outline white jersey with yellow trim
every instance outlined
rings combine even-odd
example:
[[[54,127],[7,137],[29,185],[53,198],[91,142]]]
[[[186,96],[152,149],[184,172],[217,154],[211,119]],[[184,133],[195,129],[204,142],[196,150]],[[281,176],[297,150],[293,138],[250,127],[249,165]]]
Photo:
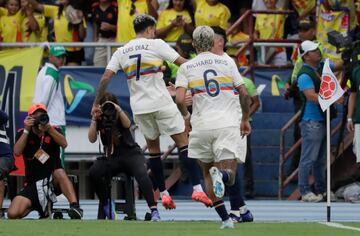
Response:
[[[239,98],[239,92],[236,90],[234,90],[234,96],[235,94],[234,98],[236,102],[237,108],[236,110],[238,111],[239,122],[241,122],[242,115],[242,111]],[[221,57],[226,58],[229,60],[233,60],[228,54],[224,52],[221,56]],[[242,77],[238,69],[237,70],[238,72],[241,77]],[[244,83],[245,85],[245,80]]]
[[[155,39],[137,38],[130,41],[125,45],[117,49],[106,68],[116,73],[121,68],[127,76],[130,95],[130,104],[134,114],[142,114],[154,112],[175,105],[167,89],[163,79],[163,74],[161,67],[164,61],[174,62],[179,57],[179,54],[161,39]]]
[[[191,119],[192,129],[195,130],[200,130],[219,129],[219,128],[239,126],[239,100],[234,99],[235,88],[245,83],[244,82],[233,60],[229,57],[219,56],[210,52],[205,52],[200,54],[191,60],[181,65],[178,71],[176,82],[176,87],[183,87],[191,90],[193,101],[193,111]]]

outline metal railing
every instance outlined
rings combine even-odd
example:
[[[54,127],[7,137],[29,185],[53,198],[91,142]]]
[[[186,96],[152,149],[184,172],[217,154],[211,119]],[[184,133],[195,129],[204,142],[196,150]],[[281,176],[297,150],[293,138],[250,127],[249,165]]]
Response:
[[[285,145],[286,141],[285,137],[287,132],[301,116],[301,111],[299,111],[281,128],[280,135],[280,148],[279,146],[280,152],[279,164],[278,193],[278,198],[280,201],[283,197],[284,190],[296,177],[298,173],[298,168],[292,172],[289,176],[285,176],[284,170],[284,166],[286,162],[290,159],[294,153],[300,146],[302,142],[302,137],[298,140],[290,147],[288,151],[285,150]],[[331,164],[338,157],[342,154],[345,149],[351,145],[352,139],[352,135],[351,133],[342,139],[340,144],[343,148],[335,156],[333,152],[331,152]],[[341,130],[342,126],[342,121],[340,120],[331,131],[331,136],[333,136]],[[293,198],[297,198],[297,196],[293,196]]]
[[[61,43],[49,42],[19,42],[17,43],[0,43],[0,48],[13,48],[34,47],[44,47],[55,46],[74,47],[88,48],[105,47],[107,52],[107,62],[109,62],[111,58],[113,48],[117,48],[122,46],[126,44],[122,43],[110,42],[105,43],[93,42],[65,42]],[[173,47],[175,46],[175,42],[168,42],[169,45]]]
[[[226,33],[228,35],[232,33],[236,28],[240,26],[240,24],[246,20],[250,30],[249,35],[249,39],[239,44],[241,46],[236,53],[236,57],[237,56],[245,52],[245,50],[249,50],[250,54],[249,66],[242,74],[246,74],[250,73],[251,80],[254,80],[254,69],[257,68],[287,68],[292,67],[292,65],[274,66],[275,65],[268,66],[270,65],[259,65],[255,63],[255,56],[254,47],[260,47],[261,55],[263,61],[265,61],[265,47],[295,47],[301,40],[281,39],[276,39],[278,40],[273,39],[269,40],[259,39],[254,39],[254,22],[251,14],[289,14],[293,12],[288,10],[282,11],[257,11],[247,10],[234,24],[230,26]]]
[[[120,43],[110,42],[106,43],[92,42],[68,42],[64,43],[46,42],[20,42],[18,43],[0,43],[0,48],[13,48],[36,47],[60,46],[59,45],[66,47],[74,47],[89,48],[104,47],[106,48],[108,61],[110,60],[112,53],[112,49],[120,47],[126,44]],[[286,40],[282,41],[276,40],[254,40],[253,47],[260,47],[262,52],[264,52],[266,47],[292,47],[296,46],[298,40]],[[237,52],[237,55],[244,51],[243,47],[247,45],[247,42],[240,42],[234,45],[229,43],[228,42],[227,47],[238,48],[242,50]],[[175,47],[176,43],[174,42],[167,42],[170,46]]]

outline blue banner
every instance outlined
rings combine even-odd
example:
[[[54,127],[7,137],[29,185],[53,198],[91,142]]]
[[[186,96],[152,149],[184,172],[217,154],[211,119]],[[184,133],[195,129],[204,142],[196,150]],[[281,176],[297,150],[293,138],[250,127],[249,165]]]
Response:
[[[89,67],[63,67],[60,71],[61,84],[63,89],[63,93],[65,97],[66,117],[67,125],[88,126],[91,118],[90,116],[92,105],[95,99],[96,90],[105,68]],[[261,86],[263,89],[260,97],[269,96],[282,96],[284,85],[291,73],[291,69],[282,70],[276,69],[262,69],[255,72],[255,83],[257,87]],[[124,73],[120,71],[112,78],[106,90],[115,94],[118,98],[122,107],[132,118],[132,114],[129,101],[129,93],[127,83],[127,79]],[[22,77],[19,77],[13,92],[9,95],[7,95],[6,85],[4,77],[7,73],[0,73],[0,89],[2,100],[2,108],[11,105],[10,103],[19,100],[22,81]],[[16,129],[22,127],[24,118],[26,115],[27,108],[21,111],[18,105],[15,110],[12,110],[11,114],[16,114]],[[26,101],[32,101],[32,97],[30,94],[26,96]],[[15,97],[15,100],[7,100],[3,98]],[[7,82],[10,82],[11,73],[9,73]],[[33,90],[33,84],[30,89]]]
[[[105,68],[83,67],[79,67],[77,68],[62,68],[60,71],[66,104],[66,117],[68,125],[89,125],[91,108],[95,98],[96,90]],[[282,96],[285,83],[291,74],[291,69],[284,70],[274,69],[262,69],[255,72],[255,84],[264,88],[260,96]],[[129,93],[127,83],[127,78],[123,72],[118,72],[110,82],[106,90],[115,94],[119,100],[122,108],[132,116],[129,100]]]
[[[292,69],[260,69],[256,71],[255,72],[255,83],[257,87],[261,85],[265,85],[265,87],[261,94],[261,97],[266,96],[283,96],[285,83],[287,82],[291,75],[292,71]]]
[[[78,68],[62,68],[60,71],[60,76],[63,87],[63,93],[65,97],[66,111],[66,117],[67,125],[89,125],[92,105],[95,99],[96,89],[103,74],[104,68],[89,67],[87,68],[80,67]],[[115,94],[118,98],[122,108],[124,110],[132,117],[132,114],[129,101],[129,93],[127,83],[127,79],[123,73],[119,71],[112,79],[108,85],[107,91]]]

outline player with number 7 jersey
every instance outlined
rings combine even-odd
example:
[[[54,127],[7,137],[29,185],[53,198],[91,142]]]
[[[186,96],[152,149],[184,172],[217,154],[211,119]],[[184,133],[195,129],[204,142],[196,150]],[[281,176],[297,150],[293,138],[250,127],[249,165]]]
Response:
[[[175,209],[176,206],[165,186],[165,183],[161,160],[161,153],[159,141],[160,134],[169,135],[174,141],[179,149],[179,158],[187,170],[194,189],[192,199],[203,203],[207,206],[211,206],[212,202],[205,194],[200,183],[200,173],[198,169],[196,160],[188,158],[188,138],[185,132],[185,120],[189,117],[182,117],[171,97],[165,85],[161,68],[165,60],[180,65],[187,61],[161,39],[155,39],[156,21],[152,16],[142,14],[136,17],[133,23],[136,34],[136,39],[132,40],[115,52],[106,68],[105,72],[100,82],[92,112],[98,109],[99,102],[105,91],[107,85],[109,81],[118,70],[122,69],[127,76],[129,90],[130,92],[130,103],[134,116],[134,120],[145,137],[149,152],[149,165],[159,191],[163,206],[167,209]]]
[[[162,40],[158,39],[136,38],[117,50],[112,57],[107,67],[107,68],[115,72],[122,68],[127,77],[130,94],[130,101],[132,110],[134,114],[140,114],[152,112],[175,105],[167,89],[163,80],[163,74],[161,67],[163,64],[164,60],[173,62],[180,57],[178,53]]]

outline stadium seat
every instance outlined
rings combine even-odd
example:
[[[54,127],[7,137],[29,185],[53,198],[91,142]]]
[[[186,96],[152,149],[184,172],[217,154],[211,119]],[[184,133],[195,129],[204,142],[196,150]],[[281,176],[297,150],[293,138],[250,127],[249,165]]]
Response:
[[[115,205],[115,212],[118,214],[124,214],[128,215],[123,219],[128,220],[136,220],[135,204],[134,187],[134,178],[129,176],[123,172],[112,178],[112,181],[116,183],[121,185],[122,189],[121,199],[114,199]]]

